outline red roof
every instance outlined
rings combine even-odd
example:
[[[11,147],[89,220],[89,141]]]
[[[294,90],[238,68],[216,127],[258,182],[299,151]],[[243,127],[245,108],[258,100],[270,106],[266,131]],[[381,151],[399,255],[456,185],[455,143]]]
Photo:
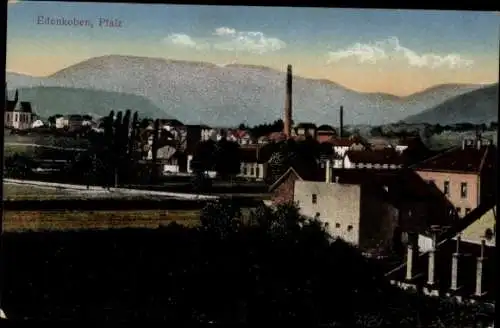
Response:
[[[494,146],[483,146],[479,148],[470,146],[465,148],[459,147],[453,148],[443,153],[439,154],[413,166],[412,168],[416,170],[427,171],[452,172],[458,172],[479,173],[483,168],[496,166],[495,154],[495,150]]]

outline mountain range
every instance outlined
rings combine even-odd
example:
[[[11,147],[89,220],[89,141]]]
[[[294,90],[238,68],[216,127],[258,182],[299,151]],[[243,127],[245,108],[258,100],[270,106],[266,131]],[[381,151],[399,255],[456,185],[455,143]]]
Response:
[[[267,67],[237,64],[230,64],[223,67],[210,63],[115,55],[108,55],[89,59],[61,70],[47,77],[35,77],[14,73],[7,73],[8,88],[57,87],[72,88],[71,94],[93,90],[107,91],[111,100],[105,102],[117,110],[129,108],[146,114],[147,107],[156,112],[152,117],[174,117],[186,123],[194,124],[201,123],[218,126],[245,123],[251,125],[270,122],[282,117],[285,94],[285,73]],[[310,79],[293,75],[293,121],[338,125],[339,107],[344,106],[344,124],[357,125],[361,124],[376,125],[397,122],[439,105],[449,99],[481,88],[481,85],[458,84],[440,85],[406,97],[400,97],[384,93],[364,93],[351,90],[333,81]],[[141,103],[125,104],[124,95],[136,95],[151,101],[150,105]],[[85,112],[99,112],[97,101],[75,106],[79,110],[85,106]],[[50,89],[54,98],[65,99],[70,96],[59,89]],[[68,106],[56,107],[47,106],[47,110],[69,112]],[[37,109],[38,95],[32,101]],[[81,96],[86,100],[90,96]],[[106,104],[106,110],[111,108]],[[152,106],[158,107],[157,111]]]
[[[444,125],[448,125],[466,122],[476,124],[489,123],[493,121],[498,122],[498,103],[499,99],[498,94],[498,83],[493,85],[485,87],[460,95],[451,98],[435,107],[429,109],[403,120],[408,123],[416,123],[435,122]]]

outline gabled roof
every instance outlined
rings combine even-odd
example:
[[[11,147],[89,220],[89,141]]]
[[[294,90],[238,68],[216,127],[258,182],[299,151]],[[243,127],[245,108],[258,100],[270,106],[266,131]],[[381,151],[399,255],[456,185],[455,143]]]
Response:
[[[477,147],[456,147],[414,165],[411,168],[418,171],[455,172],[462,173],[479,173],[487,165],[495,166],[495,150],[494,146],[490,145],[488,146],[483,146],[478,149]]]
[[[290,174],[294,174],[299,180],[303,180],[302,178],[293,167],[290,167],[287,171],[270,186],[269,189],[270,193],[272,191],[282,183]]]

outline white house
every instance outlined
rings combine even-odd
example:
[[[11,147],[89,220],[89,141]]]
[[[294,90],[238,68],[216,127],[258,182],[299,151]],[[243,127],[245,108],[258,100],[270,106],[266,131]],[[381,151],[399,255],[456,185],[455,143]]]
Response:
[[[36,128],[43,127],[45,125],[43,121],[39,119],[35,121],[34,121],[31,126],[32,128]]]

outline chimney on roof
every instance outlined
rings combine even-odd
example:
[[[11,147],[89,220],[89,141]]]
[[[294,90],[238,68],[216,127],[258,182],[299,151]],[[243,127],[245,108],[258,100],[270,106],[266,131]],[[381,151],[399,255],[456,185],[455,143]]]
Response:
[[[340,111],[339,116],[340,114],[339,123],[340,124],[339,131],[339,135],[341,139],[343,136],[343,127],[344,129],[343,122],[343,106],[340,106]]]
[[[285,106],[284,113],[284,133],[287,139],[291,137],[292,123],[292,65],[287,65],[286,88]]]

